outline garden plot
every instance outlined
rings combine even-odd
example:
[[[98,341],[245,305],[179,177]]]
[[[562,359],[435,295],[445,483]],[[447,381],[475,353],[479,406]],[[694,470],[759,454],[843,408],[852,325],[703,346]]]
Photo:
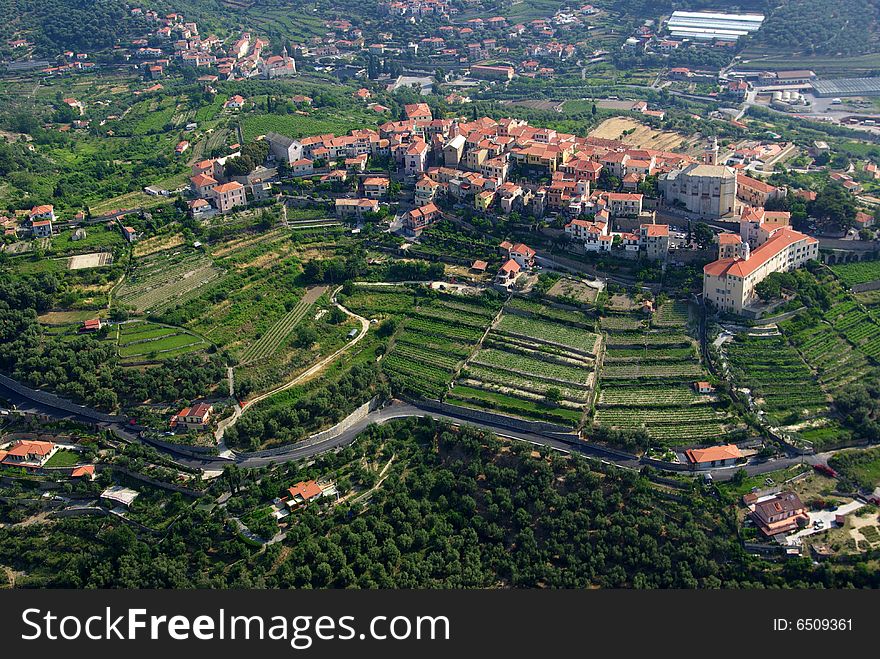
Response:
[[[220,268],[215,267],[210,259],[201,252],[168,254],[147,258],[137,263],[118,291],[117,297],[122,304],[133,308],[140,313],[149,311],[158,312],[182,303],[201,294],[210,283],[215,281],[223,272]]]
[[[112,264],[113,260],[113,255],[109,252],[100,252],[71,256],[67,261],[67,266],[68,270],[76,270],[96,268]]]
[[[650,324],[655,327],[666,327],[664,328],[676,327],[683,328],[687,326],[689,318],[688,302],[677,300],[663,302],[654,314]]]
[[[880,280],[880,261],[864,261],[860,262],[831,266],[831,270],[842,280],[844,284],[850,288],[857,285]]]

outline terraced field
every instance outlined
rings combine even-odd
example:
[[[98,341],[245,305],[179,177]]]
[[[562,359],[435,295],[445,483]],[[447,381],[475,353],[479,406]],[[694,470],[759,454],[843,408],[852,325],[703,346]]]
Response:
[[[279,348],[311,310],[316,302],[326,291],[326,287],[316,287],[309,290],[296,306],[288,313],[279,320],[261,337],[253,343],[245,351],[242,358],[242,365],[270,358]]]
[[[765,412],[769,421],[777,425],[784,426],[829,413],[830,409],[826,394],[822,391],[813,374],[795,349],[781,336],[755,337],[741,335],[733,342],[725,345],[732,378],[737,387],[748,387],[759,408]]]
[[[119,355],[123,363],[130,362],[149,361],[167,359],[208,348],[209,344],[197,336],[179,328],[165,326],[145,321],[122,324],[119,328],[117,343]]]
[[[423,289],[412,289],[400,286],[359,285],[353,294],[346,297],[344,303],[348,308],[369,318],[396,318],[401,326],[392,338],[389,351],[382,359],[382,368],[396,390],[415,396],[438,399],[443,397],[457,372],[474,349],[501,306],[501,300],[449,294],[429,293]]]
[[[137,261],[119,289],[116,295],[118,301],[140,313],[149,312],[158,313],[174,305],[181,304],[201,294],[224,272],[202,253],[175,249],[172,253],[159,253]]]
[[[595,356],[601,346],[601,338],[589,330],[595,321],[581,313],[551,307],[531,301],[514,298],[508,304],[498,324],[488,334],[481,347],[466,364],[447,398],[451,402],[530,419],[547,421],[571,427],[579,425],[586,406],[591,397],[595,381]]]
[[[618,430],[644,430],[654,442],[668,446],[701,444],[720,440],[740,424],[727,411],[720,409],[717,395],[698,395],[693,388],[694,382],[710,380],[708,373],[702,364],[694,340],[687,335],[688,311],[686,302],[667,301],[656,311],[648,329],[638,314],[606,316],[599,320],[605,334],[606,348],[599,376],[601,388],[596,404],[593,420],[595,424]]]

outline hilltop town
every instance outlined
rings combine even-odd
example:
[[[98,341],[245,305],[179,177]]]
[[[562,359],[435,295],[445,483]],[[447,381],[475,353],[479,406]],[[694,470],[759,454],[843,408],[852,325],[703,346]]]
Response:
[[[875,586],[880,545],[880,235],[880,109],[875,47],[842,46],[837,35],[875,40],[868,27],[847,25],[822,41],[796,21],[785,51],[778,36],[790,9],[749,3],[737,12],[698,1],[696,10],[632,16],[625,3],[383,1],[344,11],[327,2],[293,4],[299,13],[245,3],[204,14],[192,3],[105,6],[91,35],[66,36],[45,28],[67,0],[59,0],[8,22],[0,81],[10,101],[0,114],[0,587],[640,587]],[[614,556],[611,537],[633,531],[652,541],[644,557]],[[57,563],[33,558],[35,538],[59,548]],[[687,572],[664,569],[685,545],[695,558]],[[650,522],[654,513],[670,520],[663,530]]]

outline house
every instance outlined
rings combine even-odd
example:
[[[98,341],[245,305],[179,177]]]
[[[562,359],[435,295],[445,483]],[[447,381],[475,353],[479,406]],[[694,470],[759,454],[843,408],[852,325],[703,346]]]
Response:
[[[411,234],[418,235],[426,228],[438,220],[441,216],[440,210],[434,203],[430,203],[412,210],[404,216],[403,223],[404,229]]]
[[[528,269],[534,266],[536,251],[522,243],[518,243],[509,247],[507,250],[507,254],[508,258],[513,260],[518,264],[521,269]]]
[[[54,213],[54,207],[51,205],[40,205],[34,207],[30,210],[29,217],[30,222],[46,220],[53,222],[57,219]]]
[[[484,260],[475,260],[472,265],[470,269],[472,273],[479,274],[484,274],[489,264]]]
[[[82,465],[74,468],[70,474],[71,478],[82,478],[90,480],[94,480],[96,474],[94,465]]]
[[[179,155],[182,154],[189,149],[190,145],[189,141],[184,140],[179,142],[175,148],[175,153]]]
[[[172,416],[170,423],[172,429],[182,428],[186,430],[204,430],[208,428],[210,421],[210,417],[213,411],[213,406],[206,403],[199,403],[193,406],[184,408],[176,415]]]
[[[418,103],[416,104],[409,104],[405,105],[404,110],[406,116],[408,120],[417,122],[422,121],[431,121],[433,118],[432,112],[428,104],[424,103]]]
[[[404,156],[404,168],[405,174],[410,175],[420,174],[425,172],[427,159],[429,148],[428,144],[420,139],[415,139],[407,149]]]
[[[103,325],[101,318],[95,318],[93,319],[88,319],[83,322],[79,330],[80,333],[89,333],[98,331],[102,329]]]
[[[799,521],[808,522],[809,518],[806,508],[797,494],[791,491],[784,491],[767,498],[759,498],[754,504],[751,515],[756,524],[766,536],[772,536],[782,533],[787,533],[797,530]]]
[[[643,204],[643,195],[632,193],[608,193],[607,197],[610,207],[610,212],[613,217],[636,217],[642,212]]]
[[[46,238],[51,237],[53,233],[53,229],[51,220],[40,220],[31,222],[31,229],[33,237],[38,238]]]
[[[733,444],[699,449],[689,449],[685,451],[685,455],[692,469],[707,469],[733,466],[743,456],[737,446]]]
[[[289,163],[290,172],[294,176],[300,177],[305,176],[311,176],[314,172],[314,164],[312,160],[305,158],[303,158],[296,161]]]
[[[715,388],[709,382],[705,381],[694,382],[694,389],[697,393],[702,395],[711,394],[715,392]]]
[[[381,199],[387,195],[390,183],[389,179],[384,177],[366,177],[363,182],[364,196],[369,199]]]
[[[286,502],[287,508],[293,508],[305,505],[323,496],[324,492],[315,480],[301,481],[288,489],[289,497]]]
[[[208,201],[202,197],[189,202],[188,206],[192,216],[197,219],[210,217],[215,213],[214,209]]]
[[[339,198],[335,200],[335,211],[338,218],[343,219],[349,219],[353,217],[361,220],[366,213],[377,213],[380,207],[379,202],[374,199],[365,199],[367,198],[355,199]]]
[[[122,231],[123,236],[130,244],[136,240],[137,234],[136,230],[134,228],[127,226],[123,226]]]
[[[642,224],[639,229],[640,247],[645,250],[647,258],[654,260],[665,260],[668,254],[670,245],[669,226],[664,224]]]
[[[745,175],[741,173],[737,173],[737,190],[736,194],[738,199],[753,206],[764,207],[768,201],[785,198],[787,192],[784,187],[778,187],[768,184],[763,181]]]
[[[224,213],[236,207],[245,206],[247,202],[245,188],[242,184],[235,181],[230,182],[218,185],[213,189],[211,193],[218,211]]]
[[[429,177],[425,176],[416,183],[415,190],[415,200],[417,204],[424,205],[433,201],[440,186],[441,185]]]
[[[857,211],[855,219],[855,227],[858,229],[863,229],[868,228],[874,226],[875,222],[875,217],[868,213],[861,211]]]
[[[235,95],[230,98],[224,103],[224,108],[229,109],[242,109],[245,103],[245,99],[239,95]]]
[[[26,440],[16,440],[11,446],[6,449],[6,454],[1,463],[6,466],[32,468],[42,468],[54,454],[58,451],[58,446],[51,442]]]
[[[511,258],[504,263],[499,270],[495,280],[495,285],[508,289],[513,285],[521,272],[521,267],[516,261]]]
[[[202,199],[210,197],[214,188],[218,185],[218,181],[214,177],[207,174],[197,174],[190,178],[192,193],[198,198]]]

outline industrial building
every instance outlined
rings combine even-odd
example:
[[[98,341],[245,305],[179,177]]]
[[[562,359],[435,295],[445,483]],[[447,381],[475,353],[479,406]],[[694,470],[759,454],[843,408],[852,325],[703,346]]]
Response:
[[[667,24],[667,28],[673,37],[689,37],[694,39],[735,41],[740,37],[757,31],[761,26],[765,18],[763,14],[732,14],[709,12],[674,11]]]
[[[821,97],[840,97],[863,96],[880,96],[880,77],[874,77],[872,78],[858,78],[823,80],[816,80],[812,83],[816,96]]]

